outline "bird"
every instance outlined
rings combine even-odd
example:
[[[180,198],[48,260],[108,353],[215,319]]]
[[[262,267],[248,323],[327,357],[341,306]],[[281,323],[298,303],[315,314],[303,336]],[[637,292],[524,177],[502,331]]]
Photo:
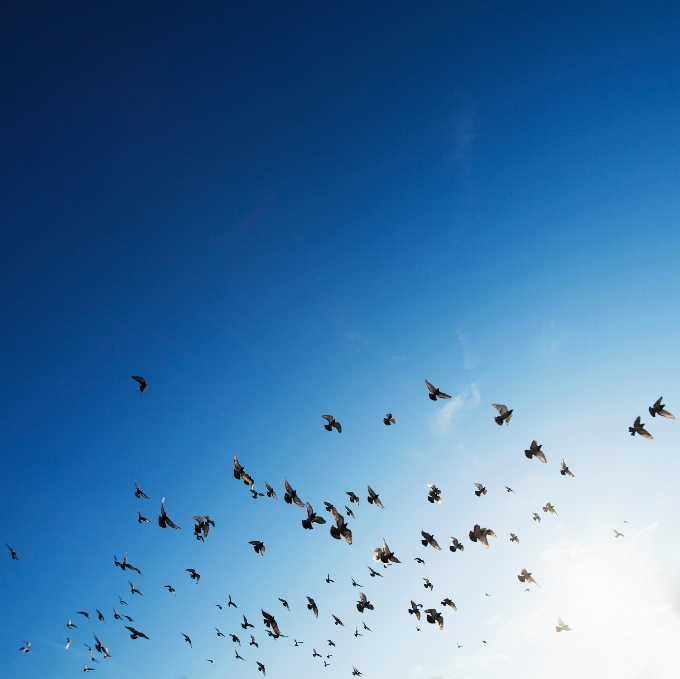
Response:
[[[375,548],[374,547],[372,551],[374,552],[373,559],[374,561],[383,563],[385,567],[391,563],[400,563],[399,559],[390,551],[384,538],[382,540],[382,547]]]
[[[558,617],[557,622],[556,630],[557,632],[566,631],[571,631],[571,629],[568,625],[563,622],[561,618]]]
[[[383,419],[383,421],[385,425],[389,426],[396,423],[396,420],[392,414],[388,413]]]
[[[97,609],[95,609],[98,615],[98,619],[104,623],[106,625],[105,618],[102,612]]]
[[[534,439],[531,444],[530,448],[524,451],[525,455],[529,459],[535,457],[542,462],[546,463],[547,461],[545,456],[541,449],[543,444],[539,445],[537,443]]]
[[[126,626],[124,627],[129,630],[131,632],[130,636],[134,641],[134,639],[143,638],[148,640],[149,638],[148,636],[132,627]],[[191,641],[189,640],[190,645],[191,645]]]
[[[246,630],[249,628],[254,628],[254,625],[250,623],[249,624],[246,617],[244,613],[243,618],[243,623],[241,623],[241,627]]]
[[[232,642],[236,643],[240,646],[241,644],[240,639],[236,635],[229,633],[229,635],[231,638]]]
[[[322,655],[317,652],[316,649],[313,649],[313,657],[322,657]]]
[[[327,639],[329,646],[336,647],[336,645],[333,641],[329,639],[328,641]]]
[[[246,660],[243,657],[239,655],[238,651],[235,648],[235,659],[237,659]]]
[[[359,592],[359,600],[356,605],[357,610],[361,613],[366,609],[370,610],[374,610],[374,607],[367,598],[364,592]]]
[[[351,503],[356,503],[358,506],[360,503],[360,499],[354,492],[350,491],[346,492],[346,493],[349,497],[350,504]]]
[[[222,605],[218,604],[214,605],[219,608],[220,610],[224,610],[223,609]]]
[[[332,616],[335,622],[334,623],[337,627],[337,625],[344,626],[344,624],[338,617],[333,614],[332,615]]]
[[[133,619],[129,616],[125,615],[121,616],[126,619],[130,622],[133,622]]]
[[[379,572],[375,571],[372,567],[368,566],[367,567],[370,572],[370,577],[384,577]]]
[[[90,614],[88,612],[84,611],[78,611],[77,614],[80,614],[87,618],[89,620],[91,620]]]
[[[458,649],[459,648],[463,648],[463,646],[459,644],[457,644]]]
[[[528,573],[526,569],[522,569],[521,574],[517,576],[520,582],[526,582],[533,585],[540,587],[529,572]]]
[[[419,609],[423,607],[423,605],[421,604],[416,604],[412,599],[411,601],[411,608],[408,609],[408,613],[412,615],[415,615],[418,620],[422,619],[421,618],[421,614]]]
[[[327,573],[327,577],[325,581],[329,584],[334,582],[334,580],[330,579],[330,575],[328,574]]]
[[[130,581],[128,581],[129,584],[131,589],[131,593],[132,595],[137,594],[142,595],[141,591],[134,587],[133,583]]]
[[[31,642],[25,641],[24,642],[24,646],[20,647],[20,651],[24,653],[32,653],[31,646]],[[67,647],[68,649],[68,644]]]
[[[140,523],[140,524],[144,522],[148,523],[150,522],[149,519],[141,515],[141,513],[138,509],[138,523]]]
[[[567,475],[571,477],[574,477],[573,473],[570,471],[566,464],[564,460],[562,460],[561,463],[561,467],[560,474],[564,476]]]
[[[252,646],[253,645],[258,648],[259,648],[259,645],[252,634],[250,634],[251,640],[252,641],[248,644]]]
[[[176,596],[176,592],[175,588],[170,585],[165,585],[164,588],[168,589],[169,593],[174,594],[172,595]]]
[[[200,581],[200,577],[201,578],[200,574],[196,572],[193,568],[184,569],[191,574],[190,575],[191,579],[195,580],[197,585]]]
[[[288,505],[293,503],[300,507],[304,507],[305,505],[300,499],[297,495],[296,491],[291,487],[287,479],[283,481],[286,492],[284,495],[284,500]]]
[[[233,607],[237,608],[237,606],[232,600],[231,595],[229,595],[228,607]]]
[[[263,621],[268,630],[269,633],[276,638],[281,635],[280,630],[274,616],[268,613],[263,610],[261,610],[263,617]]]
[[[259,497],[264,497],[264,494],[255,490],[254,486],[251,486],[250,490],[253,499],[257,499]]]
[[[245,470],[238,460],[237,456],[234,454],[233,460],[234,464],[234,468],[233,473],[235,479],[243,481],[245,485],[251,486],[255,485],[253,479],[245,471]]]
[[[357,639],[359,637],[357,636],[362,636],[364,635],[358,632],[358,628],[355,628],[355,632],[354,635]]]
[[[86,673],[92,671],[93,671],[97,668],[90,668],[85,664],[84,663],[84,667],[83,671]]]
[[[76,626],[69,618],[69,620],[67,624],[68,629],[77,628],[77,624]]]
[[[332,512],[335,508],[333,504],[329,502],[325,501],[324,500],[325,510],[328,512]]]
[[[434,609],[425,609],[424,611],[428,623],[433,624],[437,623],[441,631],[444,627],[444,620],[442,615]]]
[[[324,667],[325,667],[329,666],[329,662],[328,664],[324,659],[323,663],[324,661]]]
[[[253,545],[254,549],[255,552],[260,554],[260,555],[264,556],[265,552],[265,547],[263,542],[255,540],[251,541],[249,541],[249,544]]]
[[[142,491],[137,482],[135,478],[134,480],[135,490],[135,497],[137,498],[141,498],[150,499],[149,496]]]
[[[530,592],[532,591],[528,588],[523,591],[525,592]]]
[[[491,595],[485,592],[485,596],[490,597]]]
[[[363,628],[366,630],[370,632],[372,632],[372,630],[371,629],[367,627],[366,623],[362,621]]]
[[[633,437],[636,433],[643,437],[651,440],[653,437],[649,432],[644,429],[644,423],[640,423],[640,416],[638,416],[634,422],[633,427],[627,428]]]
[[[512,418],[513,410],[509,410],[505,405],[497,404],[492,404],[492,406],[501,414],[494,417],[494,421],[501,427],[504,421],[507,426]]]
[[[515,492],[512,488],[505,486],[506,491],[510,493],[515,493]]]
[[[535,512],[533,512],[533,520],[534,520],[540,523],[541,521],[541,516],[539,515]]]
[[[307,502],[305,506],[307,511],[307,518],[301,521],[303,528],[311,530],[313,529],[313,524],[324,524],[327,522],[323,517],[317,516],[310,504]]]
[[[428,544],[437,550],[440,550],[440,547],[434,537],[434,536],[424,531],[421,531],[421,535],[424,536],[420,543],[426,548]]]
[[[87,644],[83,644],[88,648],[91,659],[94,662],[99,663],[99,660],[94,657],[94,650]]]
[[[266,489],[266,494],[267,496],[276,500],[277,498],[276,492],[274,490],[267,482],[264,482],[264,484],[267,490]]]
[[[629,522],[630,521],[622,520],[624,523],[628,524]]]
[[[217,636],[220,637],[226,638],[226,636],[217,628],[215,628],[216,632],[217,632]]]
[[[346,515],[349,516],[354,519],[356,518],[353,512],[349,507],[345,505]]]
[[[429,588],[431,592],[432,590],[433,592],[433,584],[427,578],[423,578],[424,582],[424,588]]]
[[[663,397],[660,397],[649,409],[650,415],[654,418],[657,414],[665,418],[671,419],[675,419],[673,415],[664,409],[665,405],[661,403]]]
[[[442,399],[450,399],[451,396],[442,392],[437,388],[434,387],[429,381],[425,380],[426,386],[429,391],[428,398],[433,401],[437,401],[437,398]]]
[[[295,639],[294,640],[294,645],[297,647],[301,644],[305,643],[303,641],[299,641]]]
[[[352,670],[352,675],[355,676],[363,676],[361,672],[356,668],[353,665]]]
[[[557,512],[556,512],[554,507],[552,506],[550,502],[546,502],[548,503],[543,507],[543,512],[548,512],[556,516],[558,516]]]
[[[261,671],[263,674],[263,676],[266,676],[266,672],[265,665],[262,663],[258,661],[256,661],[256,663],[258,667],[258,671]]]
[[[289,605],[287,601],[279,597],[279,600],[286,609],[290,611],[290,609]]]
[[[134,566],[127,561],[127,554],[125,554],[122,562],[118,561],[116,556],[114,554],[114,565],[119,567],[123,570],[129,569],[130,570],[136,572],[141,576],[142,574],[140,569]]]
[[[194,534],[198,540],[204,541],[204,539],[209,533],[210,526],[214,527],[215,523],[209,516],[205,515],[206,516],[194,516],[193,518],[196,523],[194,527]]]
[[[449,539],[452,543],[453,544],[449,547],[450,551],[455,553],[457,550],[464,551],[464,545],[459,542],[457,538],[453,537],[449,537]]]
[[[435,503],[441,504],[441,490],[433,484],[427,484],[428,488],[430,488],[427,499],[431,504]]]
[[[353,579],[355,578],[351,578],[352,580],[352,586],[357,587],[361,587],[363,586],[359,584]]]
[[[518,544],[520,543],[519,539],[514,533],[510,533],[510,540],[511,542],[515,542]]]
[[[449,597],[446,598],[440,602],[442,606],[448,606],[452,608],[453,610],[457,610],[457,608],[455,604]]]
[[[66,649],[67,651],[71,644],[71,639],[67,637],[63,637],[65,638],[67,642],[65,647],[65,651]]]
[[[119,602],[123,605],[128,605],[127,602],[124,601],[120,596],[119,594]]]
[[[416,626],[415,628],[417,632],[422,632],[422,630]]]
[[[318,619],[318,608],[316,603],[314,599],[308,596],[307,597],[308,602],[307,606],[308,610],[311,610]]]
[[[163,496],[161,506],[160,515],[158,519],[158,523],[161,528],[165,528],[168,527],[179,530],[181,528],[175,524],[168,516],[165,510],[164,506],[164,502],[165,498]]]
[[[12,560],[19,560],[19,558],[17,555],[16,551],[7,543],[6,544],[7,547],[10,551]]]
[[[613,531],[615,534],[615,538],[622,537],[624,537],[624,534],[621,533],[615,529],[613,529]]]
[[[213,665],[214,668],[215,664],[213,660],[211,659],[205,659]]]
[[[114,606],[113,608],[114,614],[114,619],[118,620],[122,620],[123,619],[121,615],[117,613],[117,612]]]
[[[369,495],[368,496],[368,500],[369,504],[374,504],[381,509],[384,508],[379,498],[379,495],[375,493],[369,484],[367,487]]]
[[[348,527],[342,515],[333,507],[333,515],[335,519],[336,525],[330,527],[330,533],[333,538],[338,540],[342,537],[344,537],[347,543],[351,545],[352,543],[352,532]]]
[[[479,497],[482,495],[486,495],[487,494],[487,490],[483,485],[478,483],[474,483],[474,484],[478,489],[479,490],[475,491],[475,495]]]
[[[322,418],[326,420],[327,424],[323,425],[326,430],[330,432],[334,428],[340,433],[342,432],[342,428],[340,422],[336,421],[334,417],[330,415],[322,415]]]
[[[469,537],[471,541],[475,542],[479,541],[487,550],[489,548],[488,537],[496,537],[495,533],[491,529],[483,528],[476,524],[473,530],[469,532]]]
[[[190,646],[192,649],[193,647],[192,642],[189,636],[183,633],[181,633],[185,640]]]
[[[139,383],[139,388],[140,394],[144,392],[148,387],[148,383],[144,377],[132,375],[131,378]]]

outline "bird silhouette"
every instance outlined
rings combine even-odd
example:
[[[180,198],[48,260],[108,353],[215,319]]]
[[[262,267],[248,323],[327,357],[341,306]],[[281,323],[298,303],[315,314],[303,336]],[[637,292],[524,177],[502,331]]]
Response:
[[[253,545],[254,550],[255,552],[260,554],[260,555],[264,556],[265,552],[265,547],[263,542],[256,540],[252,540],[254,541],[249,541],[249,544]]]
[[[535,457],[542,462],[546,463],[547,461],[545,456],[541,449],[542,445],[537,444],[536,439],[531,442],[530,448],[524,451],[525,455],[528,459]]]
[[[322,415],[322,418],[326,420],[327,424],[323,425],[326,430],[330,432],[334,427],[340,434],[342,430],[341,424],[337,421],[336,421],[334,417],[330,415]]]
[[[433,386],[429,381],[425,380],[426,386],[429,391],[428,398],[433,401],[437,401],[437,398],[442,399],[450,399],[451,397],[450,395],[446,394]]]
[[[385,425],[389,426],[396,423],[396,420],[392,414],[388,413],[383,419],[383,421]]]
[[[560,474],[564,476],[567,475],[571,477],[574,477],[573,473],[570,471],[566,464],[564,460],[562,460],[561,463],[561,467]]]
[[[512,418],[513,410],[509,410],[505,405],[497,404],[491,404],[500,414],[494,417],[494,421],[501,427],[504,421],[508,426]]]
[[[373,491],[369,484],[367,487],[369,495],[368,496],[368,500],[369,504],[374,504],[381,509],[384,508],[379,498],[379,495]]]
[[[148,384],[145,378],[138,376],[133,375],[131,378],[139,383],[139,388],[140,394],[144,392],[148,387]]]
[[[633,437],[636,433],[643,437],[651,440],[653,437],[649,432],[644,429],[644,423],[640,423],[640,416],[638,416],[635,421],[632,427],[627,428]]]
[[[158,519],[158,523],[161,528],[165,528],[168,527],[179,530],[179,526],[176,525],[168,516],[165,510],[164,506],[164,502],[165,498],[163,496],[161,506],[160,515]]]
[[[670,419],[675,419],[673,415],[664,409],[665,405],[661,403],[663,397],[660,397],[649,409],[650,415],[654,418],[657,414],[662,417]]]

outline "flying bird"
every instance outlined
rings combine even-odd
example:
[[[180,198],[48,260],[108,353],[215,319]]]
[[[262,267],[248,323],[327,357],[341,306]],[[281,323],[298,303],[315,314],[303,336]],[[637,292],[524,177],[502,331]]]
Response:
[[[313,657],[322,657],[322,655],[317,652],[316,649],[313,649]]]
[[[267,676],[266,675],[265,665],[262,663],[258,661],[256,661],[256,663],[258,667],[258,671],[261,671],[263,674],[263,676]]]
[[[168,589],[169,593],[173,594],[173,596],[176,596],[176,592],[175,588],[170,585],[165,585],[164,588]]]
[[[304,643],[303,641],[299,641],[295,639],[294,638],[294,643],[295,647],[298,647],[299,645]]]
[[[136,480],[137,479],[134,479],[135,491],[135,497],[140,498],[150,499],[149,496],[144,493],[139,486]]]
[[[338,617],[333,614],[332,615],[332,616],[335,622],[334,623],[337,627],[337,625],[344,626],[344,624]]]
[[[345,505],[346,515],[349,516],[354,519],[356,518],[353,512],[349,507]]]
[[[350,503],[356,503],[358,506],[360,503],[360,498],[353,492],[349,491],[345,493],[349,496]]]
[[[426,386],[429,391],[428,398],[433,401],[437,401],[437,398],[442,399],[450,399],[451,396],[442,392],[437,388],[434,387],[429,381],[425,380]]]
[[[142,595],[141,591],[134,587],[133,583],[130,581],[128,581],[129,584],[131,589],[131,593],[132,595],[137,594]]]
[[[534,520],[540,523],[541,521],[541,516],[539,515],[535,512],[533,512],[533,520]]]
[[[201,578],[200,574],[196,572],[193,568],[184,569],[191,574],[190,575],[191,579],[195,580],[197,585],[200,581],[200,577]]]
[[[179,530],[179,526],[176,525],[168,516],[165,510],[164,505],[164,498],[163,496],[161,506],[161,513],[158,519],[158,523],[161,528],[165,528],[168,527]]]
[[[233,607],[237,608],[237,606],[232,600],[231,595],[229,595],[228,607]]]
[[[444,620],[442,615],[434,609],[425,609],[424,611],[428,623],[433,624],[437,623],[442,631],[444,627]]]
[[[367,627],[366,623],[362,621],[363,628],[366,630],[370,632],[372,632],[372,630],[371,629]]]
[[[148,523],[150,522],[149,519],[141,515],[141,513],[138,509],[138,523],[140,523],[140,524],[144,522]]]
[[[365,610],[363,609],[374,610],[374,607],[367,598],[364,592],[359,592],[359,600],[356,605],[357,610],[361,613]]]
[[[184,638],[185,641],[189,644],[192,649],[193,647],[192,642],[189,636],[183,633],[181,633]]]
[[[356,668],[353,665],[352,670],[352,675],[355,676],[363,676],[361,672]]]
[[[287,479],[284,481],[284,485],[286,492],[284,495],[284,500],[288,505],[293,503],[300,507],[304,507],[305,505],[300,499],[297,495],[296,491],[291,487]]]
[[[474,483],[474,484],[478,489],[479,490],[475,491],[475,495],[479,497],[482,495],[486,495],[487,494],[487,490],[483,485],[478,483]]]
[[[139,388],[140,394],[144,392],[148,387],[148,384],[145,378],[138,376],[133,375],[131,378],[139,383],[140,387]]]
[[[423,578],[424,582],[424,588],[429,588],[431,592],[432,590],[433,592],[433,584],[427,578]]]
[[[281,636],[280,630],[274,616],[268,613],[263,610],[261,610],[263,617],[263,622],[270,632],[272,636],[276,637]]]
[[[235,659],[237,659],[246,660],[243,657],[239,655],[238,651],[235,648]]]
[[[434,536],[424,531],[420,531],[423,538],[420,543],[426,548],[428,544],[437,550],[440,550],[440,547],[434,537]]]
[[[259,645],[252,634],[250,634],[251,640],[252,641],[248,644],[252,646],[253,645],[257,648],[259,648]]]
[[[126,626],[125,628],[127,629],[131,632],[130,636],[134,641],[134,639],[143,638],[148,640],[149,638],[148,636],[132,627]],[[191,644],[190,639],[189,642]]]
[[[521,574],[517,576],[519,581],[534,585],[540,587],[529,572],[528,573],[526,569],[522,569]]]
[[[640,416],[638,416],[635,421],[633,427],[629,427],[629,431],[633,437],[636,433],[643,437],[651,440],[653,437],[649,432],[644,429],[644,423],[640,423]]]
[[[494,417],[494,421],[500,426],[505,422],[507,426],[512,418],[513,410],[509,410],[505,405],[497,404],[491,404],[500,414]]]
[[[10,551],[12,560],[19,560],[19,558],[17,555],[16,551],[7,543],[6,544],[7,547]]]
[[[453,537],[449,537],[449,539],[452,543],[453,544],[449,547],[450,551],[455,553],[457,550],[464,551],[464,545],[459,542],[457,538]]]
[[[215,666],[215,664],[213,660],[211,659],[205,659],[213,665],[214,668]]]
[[[367,487],[369,495],[368,496],[368,500],[369,504],[374,504],[381,509],[384,508],[379,498],[379,495],[375,493],[369,484]]]
[[[382,547],[375,548],[374,547],[372,551],[374,552],[373,559],[374,561],[383,563],[385,567],[391,563],[400,563],[399,559],[395,556],[393,552],[389,550],[386,542],[383,537],[382,542]]]
[[[301,521],[303,528],[311,530],[313,529],[313,524],[325,524],[326,520],[322,517],[318,516],[314,513],[313,509],[308,502],[305,506],[307,511],[307,518]]]
[[[420,621],[421,617],[420,610],[418,610],[424,606],[421,604],[416,604],[412,599],[411,601],[411,608],[408,609],[408,613],[412,615],[415,615],[418,620]]]
[[[383,420],[384,424],[388,426],[389,426],[396,423],[396,420],[392,414],[388,413]]]
[[[352,585],[355,587],[363,587],[355,581],[354,578],[350,578],[352,579]]]
[[[237,456],[235,454],[233,460],[234,464],[234,468],[233,473],[235,479],[243,481],[245,485],[252,486],[254,485],[254,481],[251,476],[246,473],[245,470],[238,460]]]
[[[557,632],[566,631],[571,631],[571,628],[563,622],[561,618],[558,617],[557,622],[556,630]]]
[[[322,415],[322,418],[326,420],[327,424],[323,425],[326,430],[330,432],[334,427],[340,434],[342,430],[341,424],[337,421],[336,421],[334,417],[330,415]]]
[[[308,602],[307,606],[308,610],[311,610],[318,619],[318,608],[316,603],[314,599],[308,596],[307,597]]]
[[[24,641],[24,646],[20,647],[20,651],[24,653],[32,653],[31,647],[31,643],[32,642]]]
[[[496,537],[495,533],[491,529],[483,528],[476,524],[473,530],[469,532],[469,537],[471,541],[475,542],[479,541],[487,550],[489,548],[488,537]]]
[[[566,475],[572,477],[574,477],[573,473],[570,471],[566,464],[564,460],[562,460],[561,463],[561,467],[560,474],[564,476]]]
[[[217,636],[220,637],[226,638],[225,634],[221,632],[218,628],[215,628],[216,632],[217,632]]]
[[[231,638],[232,642],[236,643],[240,646],[241,644],[240,639],[236,635],[229,633],[229,635]]]
[[[209,516],[205,515],[206,516],[194,516],[193,518],[196,523],[194,527],[194,534],[198,541],[199,540],[204,541],[204,539],[209,533],[210,526],[215,527],[215,522]]]
[[[75,628],[77,628],[77,625],[76,625],[69,619],[67,623],[67,627],[70,629]]]
[[[345,522],[344,517],[333,507],[333,515],[335,519],[336,525],[330,527],[330,533],[333,538],[340,540],[341,537],[344,537],[347,543],[351,545],[352,543],[352,531],[350,530]]]
[[[254,549],[255,552],[260,554],[260,555],[264,556],[265,552],[265,547],[263,542],[255,540],[251,541],[249,541],[249,544],[253,545]]]
[[[259,497],[264,497],[264,494],[255,490],[254,486],[251,486],[250,490],[253,499],[257,499]]]
[[[673,415],[664,409],[665,405],[661,403],[663,397],[660,397],[654,404],[653,406],[649,407],[650,416],[655,417],[657,414],[665,418],[671,419],[675,419]]]
[[[95,609],[98,615],[98,619],[106,625],[105,618],[102,612],[97,609]]]
[[[84,663],[84,667],[83,671],[86,673],[91,671],[95,671],[96,668],[90,668],[85,664]]]
[[[529,459],[535,457],[542,462],[546,463],[547,461],[545,456],[541,449],[543,444],[539,445],[537,443],[534,439],[531,444],[530,448],[524,451],[525,455]]]
[[[66,649],[67,651],[71,644],[71,639],[67,637],[65,637],[67,642],[65,647],[65,651]]]
[[[357,639],[359,636],[363,636],[364,635],[358,632],[358,628],[355,628],[355,632],[354,635]]]
[[[122,620],[123,619],[121,615],[117,613],[117,612],[114,606],[113,609],[114,615],[114,619],[118,620]]]
[[[515,493],[515,492],[512,488],[505,486],[506,491],[510,493]]]
[[[415,561],[419,564],[421,564],[425,565],[425,561],[421,558],[419,557],[415,557],[414,560]]]
[[[430,488],[427,499],[430,503],[435,503],[441,504],[441,490],[433,484],[427,484],[428,488]]]
[[[370,577],[383,577],[382,574],[381,574],[373,569],[369,566],[367,566],[370,572]]]
[[[511,542],[515,542],[518,544],[520,543],[519,539],[514,533],[510,533],[510,540]]]
[[[621,533],[615,529],[613,529],[613,531],[615,534],[615,538],[622,537],[624,537],[624,534]]]
[[[290,611],[290,609],[289,605],[287,601],[279,597],[278,599],[287,610]]]
[[[556,516],[558,516],[557,512],[556,512],[554,507],[552,506],[550,502],[548,502],[543,508],[543,512],[548,512]]]
[[[326,583],[330,583],[329,584],[334,582],[334,580],[330,579],[330,575],[328,574],[327,573]]]
[[[276,500],[277,498],[276,492],[274,490],[267,482],[263,482],[267,490],[266,493],[267,496]]]
[[[455,604],[449,597],[446,598],[440,602],[442,606],[448,606],[452,608],[456,612],[457,608]]]
[[[84,611],[78,611],[77,614],[80,614],[87,618],[89,620],[91,620],[90,614],[88,612]]]

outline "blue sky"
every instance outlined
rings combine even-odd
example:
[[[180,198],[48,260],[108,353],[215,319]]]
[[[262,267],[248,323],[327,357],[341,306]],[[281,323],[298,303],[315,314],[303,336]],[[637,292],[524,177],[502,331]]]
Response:
[[[95,631],[114,657],[96,666],[97,677],[256,677],[256,659],[266,664],[268,677],[350,677],[353,664],[368,677],[440,678],[513,676],[671,678],[680,659],[676,641],[680,627],[677,422],[643,415],[659,395],[678,416],[679,195],[680,9],[672,3],[303,3],[198,3],[15,3],[0,10],[0,195],[2,540],[16,549],[20,560],[0,559],[0,669],[3,676],[66,678],[82,671]],[[351,546],[331,539],[326,525],[303,531],[303,510],[282,502],[284,477],[322,515],[324,500],[342,507],[349,489],[361,495]],[[441,631],[406,614],[410,599],[435,607],[447,595],[456,602]],[[253,500],[231,473],[235,453],[262,491],[267,480],[280,498]],[[372,549],[384,537],[403,563],[368,578]],[[464,541],[465,553],[424,549],[419,542],[423,528],[445,545],[450,534]],[[129,597],[128,577],[112,564],[125,553],[144,575],[131,578],[144,597]],[[475,522],[493,528],[497,535],[488,552],[466,538]],[[192,538],[193,514],[209,514],[217,523],[204,544]],[[263,631],[260,608],[273,612],[288,638],[272,640]],[[112,613],[113,605],[151,638],[132,642]],[[155,523],[162,496],[180,531],[162,531]],[[362,584],[376,610],[359,615],[351,578]],[[506,403],[515,413],[510,426],[496,427],[491,403]],[[627,436],[635,416],[642,415],[655,440]],[[243,663],[214,629],[241,634]],[[533,438],[544,444],[546,466],[522,455]],[[426,398],[425,378],[455,398],[434,404]],[[527,594],[515,577],[526,567],[542,586]],[[333,413],[344,426],[341,434],[323,431],[321,414]],[[559,513],[536,524],[530,516],[549,500]],[[255,625],[256,650],[239,625],[243,612]],[[442,505],[426,503],[427,482],[443,489]],[[384,511],[366,504],[366,484],[380,492]],[[97,608],[106,615],[106,625],[75,614]],[[141,397],[131,374],[145,375],[150,387]],[[305,608],[307,594],[320,604],[318,621]],[[567,635],[554,633],[557,615],[573,628]],[[152,499],[135,499],[134,477]],[[311,649],[333,654],[326,669]],[[203,576],[196,586],[184,570],[191,566]],[[473,495],[475,481],[490,489],[482,499]],[[558,475],[564,457],[576,478]],[[265,540],[263,559],[247,543]],[[353,637],[363,618],[373,632]],[[231,593],[240,608],[220,611]],[[395,413],[396,427],[381,424],[386,412]],[[33,655],[18,653],[24,640],[32,641]],[[136,523],[138,508],[152,523]]]

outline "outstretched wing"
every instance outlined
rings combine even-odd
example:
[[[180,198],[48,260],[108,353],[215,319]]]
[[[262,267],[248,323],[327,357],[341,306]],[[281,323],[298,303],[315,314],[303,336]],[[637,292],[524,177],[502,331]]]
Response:
[[[326,420],[330,423],[334,420],[333,416],[325,414],[326,415],[322,415],[322,418]]]
[[[436,389],[429,381],[425,380],[426,385],[428,389],[431,393],[435,394],[437,390]]]
[[[492,404],[493,407],[498,410],[501,415],[502,415],[506,414],[508,410],[506,406],[505,405],[497,404]]]

